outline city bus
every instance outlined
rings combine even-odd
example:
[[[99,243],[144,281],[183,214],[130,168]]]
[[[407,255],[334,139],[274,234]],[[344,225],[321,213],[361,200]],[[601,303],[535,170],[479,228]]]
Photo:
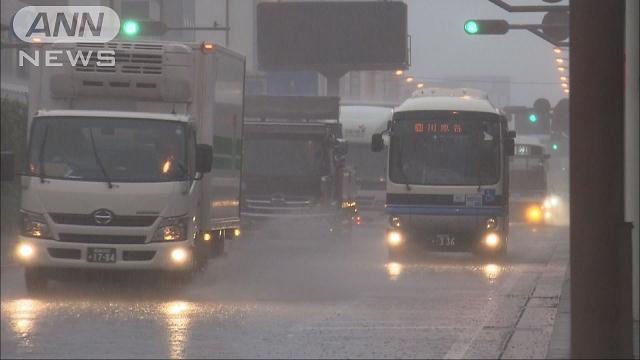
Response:
[[[506,253],[509,233],[509,158],[514,152],[515,132],[508,130],[507,119],[501,111],[491,104],[485,92],[479,90],[463,88],[451,89],[431,88],[414,91],[413,95],[394,110],[392,122],[385,132],[390,138],[387,173],[386,198],[386,211],[389,216],[389,226],[386,232],[386,238],[390,259],[422,249],[442,251],[471,251],[478,254],[500,255]],[[379,151],[384,148],[383,133],[372,135],[372,151]]]

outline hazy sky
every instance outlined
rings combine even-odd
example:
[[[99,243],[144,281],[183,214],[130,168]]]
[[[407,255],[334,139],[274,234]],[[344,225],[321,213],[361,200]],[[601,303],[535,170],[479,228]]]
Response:
[[[408,73],[417,77],[438,78],[449,76],[473,76],[492,75],[509,76],[511,80],[511,101],[513,105],[523,105],[530,106],[537,97],[548,97],[553,107],[563,95],[559,83],[559,73],[556,67],[553,46],[542,39],[525,30],[512,30],[504,35],[491,35],[469,36],[462,30],[465,19],[504,19],[511,23],[540,23],[544,13],[509,13],[486,0],[407,0],[409,16],[409,32],[412,38],[412,65]],[[516,1],[506,0],[509,4],[550,5],[540,0]]]

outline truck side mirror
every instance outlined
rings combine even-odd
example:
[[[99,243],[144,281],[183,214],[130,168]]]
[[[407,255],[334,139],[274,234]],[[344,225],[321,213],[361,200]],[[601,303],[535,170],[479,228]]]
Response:
[[[514,156],[515,154],[515,142],[514,138],[507,138],[505,139],[504,140],[504,147],[505,155],[508,156]]]
[[[203,144],[196,144],[196,157],[195,162],[196,172],[202,173],[202,174],[211,172],[212,167],[213,149],[211,145]]]
[[[371,151],[374,152],[379,152],[383,150],[384,148],[384,141],[382,135],[383,134],[373,134],[372,136],[371,147]]]
[[[12,181],[15,176],[15,160],[13,152],[6,151],[2,151],[1,154],[0,165],[1,181]]]
[[[335,150],[335,154],[341,156],[346,156],[348,152],[348,143],[345,139],[339,138],[336,141]]]

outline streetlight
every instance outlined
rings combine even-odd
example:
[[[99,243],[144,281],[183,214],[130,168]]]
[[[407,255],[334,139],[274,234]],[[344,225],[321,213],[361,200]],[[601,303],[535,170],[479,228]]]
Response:
[[[408,77],[404,80],[408,83],[410,83],[414,81],[414,78],[410,76]]]
[[[558,71],[563,72],[564,72],[568,69],[567,68],[563,66],[559,66],[557,67]]]
[[[416,87],[419,89],[424,87],[424,83],[421,82],[417,84]]]
[[[569,60],[566,58],[559,57],[554,60],[559,64],[563,64],[567,61]]]
[[[561,84],[561,88],[562,87],[566,89],[569,87],[568,83],[564,82],[562,82]]]
[[[561,83],[562,82],[566,82],[568,81],[568,77],[563,75],[564,76],[560,76]]]
[[[398,76],[402,76],[404,73],[404,71],[400,69],[399,69],[395,71],[395,75]]]
[[[567,88],[563,89],[563,90],[565,94],[569,94],[570,92],[571,91]]]
[[[553,52],[557,54],[561,54],[562,53],[562,49],[561,49],[557,47],[556,46],[553,50]]]

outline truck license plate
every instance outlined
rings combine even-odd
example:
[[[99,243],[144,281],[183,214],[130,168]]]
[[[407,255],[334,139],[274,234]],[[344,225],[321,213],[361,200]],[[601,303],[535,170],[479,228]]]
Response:
[[[441,247],[452,247],[456,245],[455,242],[455,238],[453,235],[447,234],[438,234],[433,238],[432,243],[433,245]]]
[[[112,248],[88,248],[87,259],[88,262],[105,263],[116,263],[116,249]]]

